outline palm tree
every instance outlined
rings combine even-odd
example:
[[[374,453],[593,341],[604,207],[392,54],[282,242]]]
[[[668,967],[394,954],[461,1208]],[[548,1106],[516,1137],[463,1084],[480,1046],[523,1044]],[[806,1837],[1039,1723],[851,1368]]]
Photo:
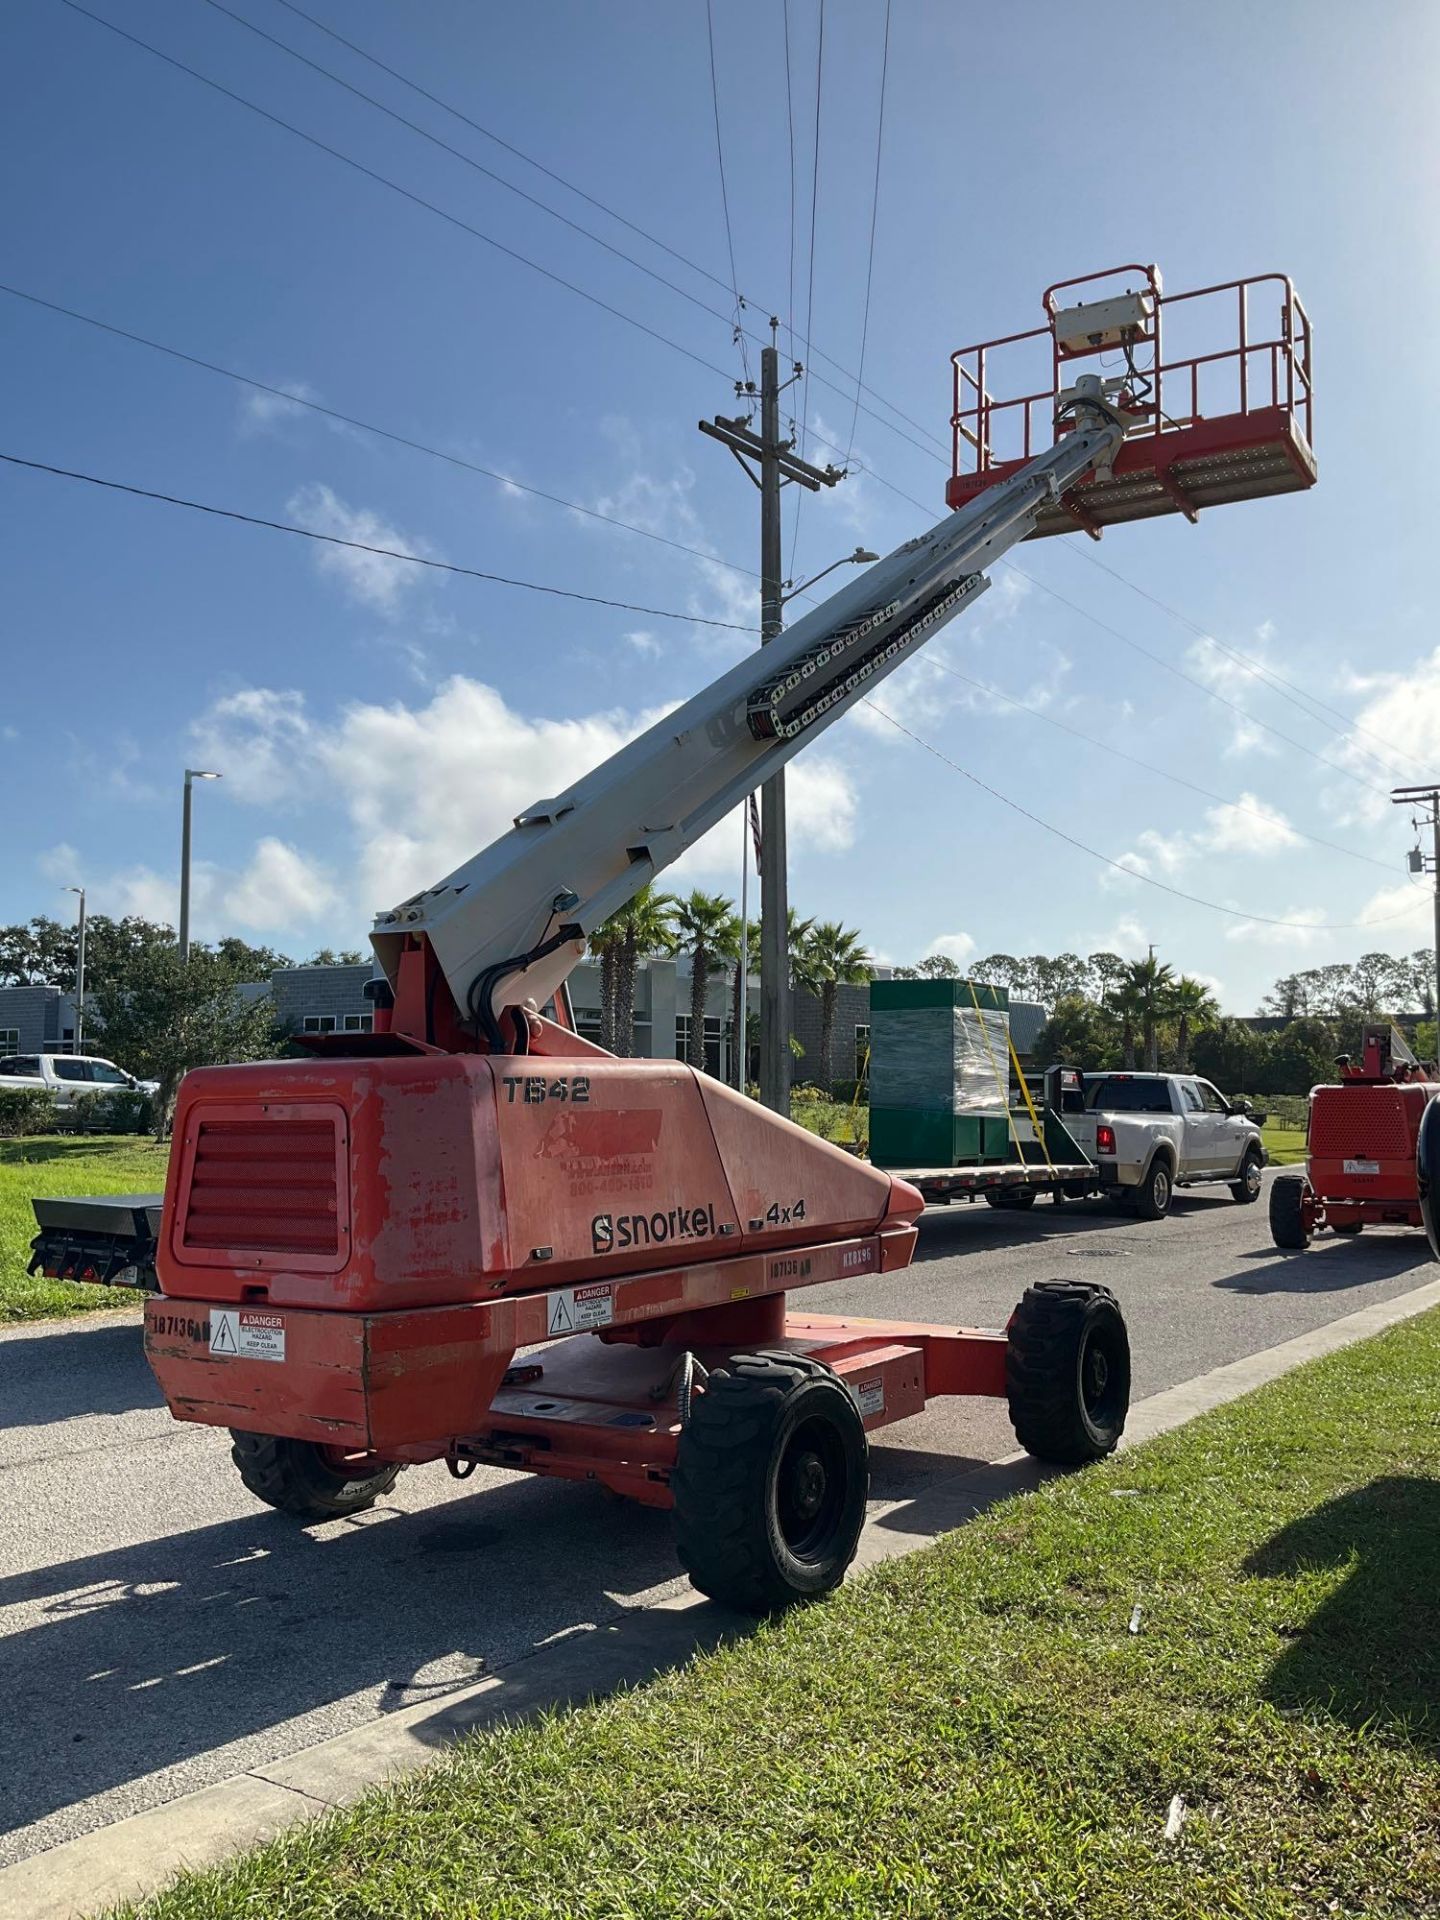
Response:
[[[804,941],[803,958],[806,983],[819,995],[821,1011],[821,1033],[819,1083],[828,1093],[833,1080],[832,1057],[835,1021],[839,990],[842,985],[858,985],[870,980],[872,961],[859,932],[845,928],[838,923],[817,923]]]
[[[722,894],[708,894],[698,889],[672,908],[671,923],[679,947],[689,951],[691,968],[689,1029],[686,1059],[690,1067],[705,1070],[705,1012],[710,976],[738,953],[738,922],[731,902]]]
[[[1210,989],[1201,981],[1189,976],[1181,975],[1170,988],[1164,1004],[1164,1012],[1178,1021],[1175,1070],[1181,1074],[1189,1072],[1189,1050],[1192,1033],[1211,1024],[1219,1017],[1219,1005]]]
[[[1158,1068],[1157,1020],[1162,1010],[1164,1002],[1176,979],[1173,967],[1156,960],[1152,953],[1145,960],[1132,962],[1127,966],[1124,984],[1137,998],[1143,1026],[1146,1070],[1154,1073]]]
[[[1143,1012],[1143,1000],[1138,990],[1127,980],[1123,980],[1108,991],[1107,1001],[1121,1025],[1122,1065],[1126,1071],[1134,1071],[1136,1064],[1136,1024]]]
[[[639,959],[656,955],[667,955],[676,951],[671,916],[675,903],[671,896],[657,892],[648,884],[603,924],[617,941],[612,1014],[613,1050],[627,1058],[633,1053],[635,985]],[[604,956],[602,951],[602,1019]]]
[[[590,937],[587,943],[589,951],[600,958],[601,1044],[610,1054],[618,1054],[617,993],[623,930],[616,915],[611,915]]]

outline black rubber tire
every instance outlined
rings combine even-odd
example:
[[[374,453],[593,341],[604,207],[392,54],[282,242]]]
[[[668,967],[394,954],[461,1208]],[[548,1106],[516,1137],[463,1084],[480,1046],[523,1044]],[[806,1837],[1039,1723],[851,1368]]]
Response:
[[[1248,1149],[1241,1163],[1239,1179],[1231,1184],[1231,1193],[1238,1204],[1251,1204],[1257,1202],[1260,1196],[1263,1165],[1260,1152]]]
[[[1027,1288],[1011,1319],[1007,1335],[1006,1388],[1011,1422],[1021,1446],[1036,1459],[1062,1465],[1078,1465],[1105,1457],[1119,1444],[1128,1412],[1131,1376],[1130,1348],[1124,1320],[1113,1292],[1099,1284],[1050,1280]]]
[[[1167,1155],[1157,1152],[1152,1158],[1140,1183],[1132,1191],[1132,1208],[1138,1218],[1146,1220],[1159,1220],[1168,1214],[1173,1194],[1173,1168]]]
[[[856,1400],[831,1371],[816,1361],[786,1352],[739,1354],[712,1372],[693,1400],[689,1422],[681,1433],[672,1480],[674,1533],[680,1562],[697,1590],[736,1610],[764,1616],[794,1603],[820,1598],[840,1584],[857,1548],[869,1486],[869,1445]]]
[[[984,1197],[988,1205],[998,1210],[1028,1211],[1034,1204],[1037,1197],[1037,1191],[1033,1186],[1007,1189],[994,1189],[985,1191]]]
[[[1336,1234],[1348,1237],[1352,1237],[1361,1234],[1364,1222],[1341,1224],[1333,1224],[1331,1230]]]
[[[231,1429],[231,1456],[247,1489],[261,1501],[282,1512],[307,1520],[320,1520],[347,1516],[364,1510],[393,1489],[402,1467],[388,1463],[369,1473],[349,1474],[328,1462],[321,1447],[314,1443]]]
[[[1308,1183],[1305,1176],[1296,1174],[1282,1174],[1271,1185],[1269,1204],[1269,1222],[1274,1244],[1284,1250],[1303,1250],[1309,1245],[1310,1235],[1304,1223],[1304,1205]]]

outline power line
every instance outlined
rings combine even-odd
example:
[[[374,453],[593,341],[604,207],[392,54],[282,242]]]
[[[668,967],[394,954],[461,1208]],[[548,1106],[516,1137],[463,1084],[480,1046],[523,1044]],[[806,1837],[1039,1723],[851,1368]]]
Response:
[[[865,364],[872,288],[881,168],[891,11],[891,0],[886,0],[873,190],[861,339],[856,382],[856,399],[845,462],[848,466],[853,448],[859,414],[859,399]]]
[[[1117,758],[1234,811],[1250,815],[1271,825],[1276,824],[1276,815],[1211,790],[1170,769],[1156,765],[1098,738],[1047,712],[1024,702],[1000,689],[960,672],[937,655],[930,656],[937,667],[964,684],[1023,713],[1098,749],[1110,757]],[[1290,832],[1310,843],[1372,866],[1394,877],[1394,870],[1390,863],[1334,842],[1295,826],[1287,820],[1284,824]]]
[[[806,383],[800,393],[799,449],[801,460],[806,456],[809,407],[808,403],[810,343],[812,328],[818,198],[818,178],[820,146],[825,18],[825,0],[819,0],[811,199],[803,378]],[[794,575],[803,489],[797,488],[792,528],[789,572]]]
[[[59,0],[61,4],[306,143],[509,258],[683,356],[724,381],[734,379],[724,369],[628,313],[484,232],[466,221],[275,114],[80,4],[80,0]]]
[[[1222,642],[1191,617],[1083,549],[1072,549],[1075,555],[1116,580],[1138,596],[1165,612],[1186,628],[1234,660],[1247,671],[1269,682],[1275,690],[1297,696],[1290,704],[1303,701],[1342,722],[1347,731],[1364,734],[1417,767],[1426,764],[1304,688],[1300,687],[1273,668]],[[1379,756],[1367,754],[1380,765],[1394,767]],[[1300,710],[1316,720],[1320,716],[1302,705]]]
[[[0,460],[14,467],[42,473],[256,527],[464,577],[648,616],[748,633],[758,631],[753,627],[672,610],[640,605],[501,574],[339,536],[83,472],[0,452]]]
[[[673,247],[649,230],[504,138],[440,96],[355,43],[290,0],[277,0],[285,9],[405,87],[642,238],[673,259],[726,292],[738,293],[743,306],[773,311],[773,304],[750,298],[739,288],[728,285],[724,278]],[[913,429],[929,438],[941,452],[945,452],[945,441],[869,385],[861,389]],[[856,385],[854,374],[812,342],[810,356],[822,361]],[[791,213],[792,241],[790,298],[787,312],[793,320],[794,306],[793,279],[793,112],[791,108]],[[790,105],[788,86],[789,65],[788,0],[786,0],[787,109]],[[760,336],[747,333],[746,338],[758,346],[766,344]],[[841,391],[817,374],[813,377],[837,392]],[[866,412],[889,428],[890,423],[864,408]]]
[[[707,43],[717,157],[724,223],[734,302],[734,327],[735,339],[740,348],[745,385],[750,386],[750,374],[745,334],[740,317],[744,304],[739,290],[722,139],[715,55],[712,0],[706,0]]]
[[[795,306],[795,149],[790,34],[789,0],[784,0],[783,7],[789,178],[788,272],[788,296],[786,314],[791,360],[795,358],[794,310]]]
[[[470,459],[426,444],[412,437],[277,386],[25,290],[0,282],[0,292],[188,365],[219,376],[283,402],[446,463],[606,525],[619,529],[749,578],[758,578],[756,571],[725,560],[698,548],[522,481]]]
[[[78,0],[60,0],[66,6],[181,72],[421,207],[699,364],[727,379],[732,377],[678,342],[372,168],[80,4]],[[746,342],[762,343],[738,321],[505,179],[460,150],[244,18],[216,0],[206,2],[239,25],[577,233],[727,327],[746,361]],[[871,408],[862,406],[861,410],[910,445],[920,444]],[[847,400],[850,395],[817,373],[815,379]]]
[[[1323,765],[1371,791],[1388,795],[1388,790],[1277,728],[1122,632],[1011,559],[999,562],[1075,613],[1166,671],[1233,712],[1247,723],[1277,738]],[[879,473],[875,468],[862,466],[880,485],[926,514],[933,510]],[[817,444],[836,454],[842,451],[819,434],[813,434]]]
[[[909,739],[996,800],[1040,828],[1106,866],[1182,900],[1237,920],[1304,931],[1350,931],[1387,924],[1408,916],[1408,907],[1396,914],[1354,923],[1320,923],[1278,919],[1224,905],[1189,893],[1137,870],[1104,854],[1015,801],[954,760],[867,698],[865,704]]]

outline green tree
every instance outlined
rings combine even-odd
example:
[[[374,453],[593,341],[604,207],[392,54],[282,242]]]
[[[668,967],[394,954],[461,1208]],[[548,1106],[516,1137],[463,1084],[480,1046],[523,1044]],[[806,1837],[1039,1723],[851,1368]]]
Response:
[[[721,894],[710,894],[698,889],[672,907],[671,922],[678,947],[690,956],[690,1001],[687,1064],[702,1071],[705,1067],[705,1013],[710,976],[734,957],[738,947],[738,923],[731,901]]]
[[[860,985],[870,980],[872,963],[859,932],[835,923],[821,922],[812,927],[805,941],[804,956],[806,972],[820,1000],[821,1024],[819,1084],[828,1093],[833,1083],[832,1051],[839,990],[842,985]]]
[[[352,949],[335,950],[328,947],[321,947],[302,964],[309,967],[343,966],[362,964],[367,957],[358,950]],[[273,965],[268,971],[295,965],[282,956],[276,956]],[[245,949],[249,954],[258,955],[269,953],[269,949]],[[223,940],[220,944],[221,949],[232,943]],[[236,947],[243,947],[243,943],[235,942]]]
[[[194,1068],[262,1058],[274,1050],[274,1027],[268,995],[246,994],[242,971],[206,947],[192,947],[188,962],[181,962],[177,945],[152,947],[137,957],[122,979],[107,981],[95,995],[108,1051],[131,1072],[160,1082],[156,1104],[156,1138],[163,1138],[169,1126],[180,1078]]]
[[[624,935],[616,915],[611,915],[587,940],[588,951],[600,959],[601,1044],[610,1054],[618,1054],[617,991],[621,951]]]
[[[647,884],[610,918],[620,934],[614,993],[614,1035],[617,1053],[627,1058],[634,1053],[634,1013],[636,981],[640,959],[672,954],[677,946],[671,917],[675,901]]]
[[[215,943],[215,951],[218,957],[234,968],[239,978],[250,983],[267,982],[274,972],[294,967],[295,962],[283,953],[265,946],[254,946],[236,936],[225,936]],[[315,965],[361,964],[362,956],[357,952],[348,952],[323,960],[318,957],[306,964]],[[321,949],[328,955],[331,950]]]
[[[1284,1029],[1272,1036],[1266,1065],[1269,1084],[1259,1090],[1266,1092],[1306,1094],[1316,1083],[1335,1079],[1335,1057],[1341,1049],[1335,1029],[1329,1022],[1313,1017],[1302,1017],[1291,1021]]]
[[[1186,974],[1175,979],[1166,992],[1163,1001],[1163,1012],[1177,1023],[1175,1059],[1175,1071],[1184,1074],[1190,1071],[1190,1043],[1193,1034],[1219,1017],[1219,1006],[1211,990],[1202,982]]]
[[[1435,1016],[1436,958],[1433,948],[1421,948],[1413,952],[1408,959],[1410,978],[1410,1004],[1428,1016]]]
[[[1080,993],[1060,997],[1037,1037],[1031,1055],[1038,1066],[1064,1065],[1076,1067],[1084,1071],[1097,1071],[1117,1064],[1117,1025],[1114,1015]]]
[[[1158,1069],[1157,1023],[1166,998],[1175,981],[1174,968],[1150,955],[1146,959],[1130,963],[1127,969],[1126,984],[1137,1001],[1143,1035],[1146,1070],[1152,1072]]]
[[[1105,949],[1089,955],[1086,970],[1092,994],[1102,1003],[1121,986],[1126,974],[1127,964],[1121,956]]]
[[[1280,1091],[1270,1083],[1271,1036],[1257,1032],[1241,1020],[1222,1018],[1196,1032],[1193,1046],[1194,1070],[1228,1094]]]
[[[922,960],[914,971],[918,977],[929,979],[954,979],[961,977],[961,968],[953,959],[944,954],[934,953]]]

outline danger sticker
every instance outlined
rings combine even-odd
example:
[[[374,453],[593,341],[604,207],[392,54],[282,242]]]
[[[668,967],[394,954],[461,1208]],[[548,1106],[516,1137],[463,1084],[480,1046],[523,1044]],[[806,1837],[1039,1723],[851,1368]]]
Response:
[[[211,1355],[277,1362],[285,1360],[286,1335],[283,1315],[257,1309],[211,1309],[209,1347]]]
[[[1346,1159],[1343,1164],[1344,1172],[1348,1174],[1365,1175],[1377,1175],[1380,1171],[1379,1162],[1368,1159]]]
[[[548,1296],[547,1333],[552,1336],[588,1330],[611,1324],[614,1318],[614,1295],[611,1283],[594,1283],[586,1286],[558,1291]]]
[[[883,1413],[885,1405],[883,1378],[858,1383],[853,1391],[863,1419]]]

